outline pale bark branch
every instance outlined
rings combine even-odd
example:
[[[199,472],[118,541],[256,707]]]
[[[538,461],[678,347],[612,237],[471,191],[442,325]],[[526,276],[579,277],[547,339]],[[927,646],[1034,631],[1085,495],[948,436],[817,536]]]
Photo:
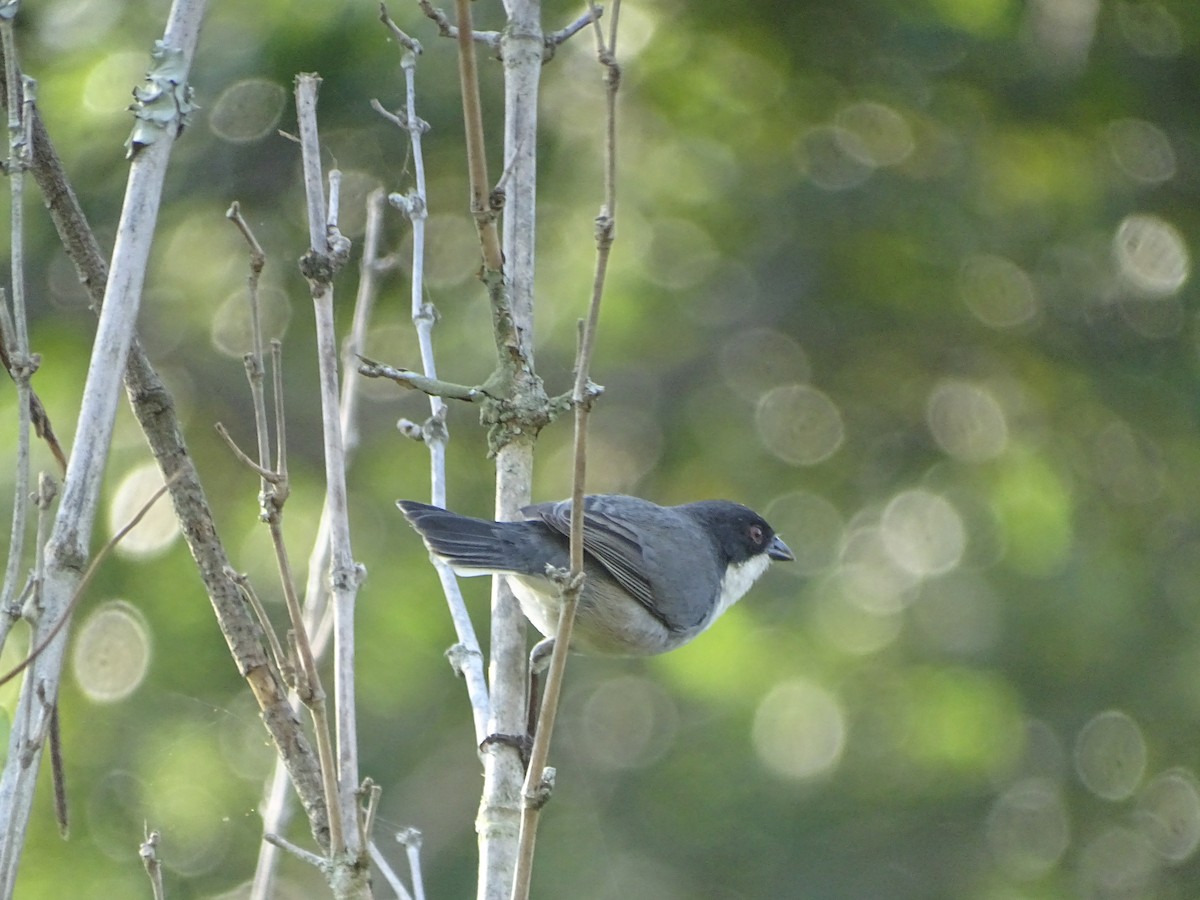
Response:
[[[155,90],[176,106],[175,114],[160,120],[153,135],[138,131],[144,120],[135,125],[132,163],[84,393],[72,455],[55,523],[46,550],[47,560],[41,614],[33,629],[36,644],[65,616],[81,580],[107,458],[120,387],[120,375],[126,367],[167,164],[174,141],[183,123],[186,81],[205,5],[204,0],[176,0],[170,11],[158,59],[137,99],[143,106],[155,103]],[[0,897],[11,897],[24,842],[49,716],[57,696],[65,652],[65,632],[59,632],[30,668],[19,697],[4,770],[0,778]]]
[[[300,263],[314,302],[326,477],[326,505],[330,512],[330,574],[334,621],[334,683],[337,736],[337,769],[339,813],[345,831],[345,848],[350,858],[365,859],[368,837],[348,827],[357,822],[356,791],[359,783],[354,670],[354,604],[363,572],[352,558],[346,485],[346,465],[340,414],[337,343],[334,329],[332,277],[349,256],[349,242],[337,231],[337,179],[331,175],[330,203],[326,205],[321,185],[321,167],[316,112],[319,77],[302,74],[296,78],[296,97],[309,222],[310,248]]]
[[[445,451],[449,436],[445,425],[447,385],[438,381],[432,331],[438,318],[432,304],[425,302],[424,274],[426,223],[428,209],[422,137],[428,127],[416,113],[416,63],[421,50],[419,44],[397,27],[381,4],[381,19],[404,49],[400,63],[405,79],[405,104],[403,114],[393,118],[408,134],[413,160],[414,186],[403,204],[393,204],[404,211],[413,228],[412,275],[410,286],[411,319],[417,334],[424,373],[420,380],[427,385],[440,385],[444,390],[430,394],[430,417],[421,428],[421,434],[430,456],[430,491],[432,504],[446,507]],[[433,562],[441,583],[457,639],[448,656],[455,671],[463,677],[471,706],[477,744],[484,742],[491,706],[478,638],[453,572],[436,558]],[[480,389],[469,388],[457,398],[474,400],[481,394]],[[411,386],[418,387],[417,381],[409,380]]]

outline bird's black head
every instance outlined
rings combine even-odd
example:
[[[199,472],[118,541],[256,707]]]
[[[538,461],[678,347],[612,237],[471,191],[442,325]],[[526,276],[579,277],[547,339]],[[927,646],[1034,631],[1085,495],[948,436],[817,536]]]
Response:
[[[794,560],[794,555],[784,542],[777,537],[773,528],[760,516],[752,510],[740,504],[721,499],[687,504],[679,508],[700,522],[713,537],[718,547],[725,556],[728,564],[739,564],[756,555],[765,554],[771,559],[783,561]]]

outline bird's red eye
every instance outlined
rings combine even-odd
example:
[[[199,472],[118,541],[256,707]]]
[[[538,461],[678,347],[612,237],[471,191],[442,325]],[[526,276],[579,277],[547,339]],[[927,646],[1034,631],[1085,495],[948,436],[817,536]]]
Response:
[[[757,545],[762,543],[764,539],[764,533],[762,527],[756,523],[749,526],[748,534],[752,542]]]

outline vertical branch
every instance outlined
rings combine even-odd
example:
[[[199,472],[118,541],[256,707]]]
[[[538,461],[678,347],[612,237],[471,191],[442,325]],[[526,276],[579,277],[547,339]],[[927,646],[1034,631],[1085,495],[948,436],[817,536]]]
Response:
[[[401,65],[405,80],[405,105],[403,115],[388,114],[376,101],[375,108],[407,132],[412,152],[414,187],[407,195],[392,194],[389,199],[411,222],[413,231],[412,276],[410,290],[411,316],[418,338],[423,374],[436,379],[437,372],[433,343],[433,330],[438,314],[431,303],[425,301],[424,272],[426,226],[428,210],[422,136],[429,127],[416,113],[416,65],[422,49],[419,43],[398,28],[381,5],[381,19],[402,48]],[[464,679],[472,710],[477,745],[486,739],[491,706],[479,642],[457,582],[450,568],[439,560],[434,560],[456,633],[457,643],[450,651],[451,663]],[[430,417],[418,431],[430,454],[431,503],[446,506],[445,455],[449,436],[445,423],[447,408],[443,398],[430,394]]]
[[[0,586],[0,611],[13,611],[22,567],[29,516],[31,395],[30,380],[36,368],[36,361],[30,354],[24,286],[24,233],[23,216],[24,174],[29,162],[31,110],[33,83],[20,84],[13,34],[13,19],[17,6],[13,4],[0,13],[0,42],[4,55],[4,81],[8,102],[7,119],[9,137],[7,166],[10,186],[11,246],[11,298],[13,307],[11,317],[0,296],[0,347],[17,390],[17,435],[12,524],[8,556],[3,582]]]
[[[496,466],[496,518],[513,520],[531,499],[534,439],[548,417],[545,392],[533,369],[533,303],[538,89],[544,52],[540,0],[507,0],[508,24],[500,41],[505,70],[505,122],[504,151],[506,186],[502,241],[503,279],[487,270],[488,250],[485,242],[485,279],[491,299],[499,370],[508,407],[483,413],[494,427],[490,439]],[[483,744],[484,785],[476,825],[479,843],[478,900],[505,900],[511,891],[516,862],[524,766],[516,747],[501,740]],[[494,579],[492,592],[489,678],[492,714],[487,726],[489,735],[522,735],[526,729],[527,691],[526,624],[513,594],[503,579]],[[460,55],[473,53],[468,0],[458,0]],[[472,89],[464,83],[464,96]]]
[[[155,52],[156,63],[137,95],[137,117],[130,145],[132,162],[102,308],[62,498],[48,545],[42,611],[34,630],[35,645],[63,623],[82,576],[110,442],[121,383],[133,335],[166,167],[174,141],[182,128],[189,108],[186,80],[205,7],[203,0],[174,0],[164,35]],[[50,714],[57,695],[65,651],[66,628],[62,628],[30,667],[21,688],[4,771],[0,779],[0,898],[12,896]]]
[[[264,251],[240,213],[240,204],[235,200],[226,212],[226,217],[232,221],[242,234],[250,248],[250,264],[247,279],[247,289],[249,316],[251,328],[251,350],[245,355],[244,360],[251,391],[258,445],[258,465],[265,469],[271,466],[269,436],[263,386],[265,371],[263,359],[263,339],[261,327],[260,305],[258,301],[258,286],[266,260]],[[261,486],[264,498],[270,488],[264,477]]]
[[[309,283],[315,312],[325,458],[326,502],[330,510],[330,576],[334,607],[334,670],[337,723],[337,767],[341,821],[348,826],[356,821],[356,790],[358,782],[354,672],[353,611],[360,575],[351,553],[345,474],[346,465],[339,409],[338,358],[334,325],[332,276],[348,257],[349,243],[337,229],[337,208],[331,205],[327,214],[321,183],[320,151],[316,120],[316,101],[320,77],[301,73],[295,82],[304,175],[309,217],[310,248],[301,261],[301,269]],[[365,835],[347,835],[347,849],[355,858],[366,851]]]
[[[554,770],[546,767],[561,691],[579,594],[583,586],[583,534],[587,457],[587,426],[591,407],[601,390],[590,381],[590,369],[610,253],[615,236],[616,183],[616,99],[620,78],[614,52],[620,0],[614,0],[610,38],[606,46],[602,36],[594,3],[590,3],[597,36],[597,56],[605,69],[606,103],[604,198],[595,222],[596,260],[587,317],[581,324],[572,397],[574,428],[572,499],[570,534],[570,573],[563,586],[563,600],[534,741],[524,784],[520,837],[511,900],[527,900],[530,890],[533,858],[541,810],[553,786]]]
[[[471,12],[471,0],[456,0],[459,75],[461,84],[470,189],[470,206],[480,237],[485,269],[491,272],[500,272],[504,266],[498,234],[495,226],[496,210],[492,208],[487,170],[486,153]]]

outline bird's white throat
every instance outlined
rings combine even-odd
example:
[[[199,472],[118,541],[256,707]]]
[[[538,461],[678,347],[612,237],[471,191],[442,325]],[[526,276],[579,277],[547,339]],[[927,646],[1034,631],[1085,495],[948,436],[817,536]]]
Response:
[[[730,565],[722,579],[721,589],[716,606],[708,621],[712,622],[719,617],[731,606],[744,596],[754,583],[767,569],[770,563],[770,557],[765,553],[760,553],[740,563]]]

